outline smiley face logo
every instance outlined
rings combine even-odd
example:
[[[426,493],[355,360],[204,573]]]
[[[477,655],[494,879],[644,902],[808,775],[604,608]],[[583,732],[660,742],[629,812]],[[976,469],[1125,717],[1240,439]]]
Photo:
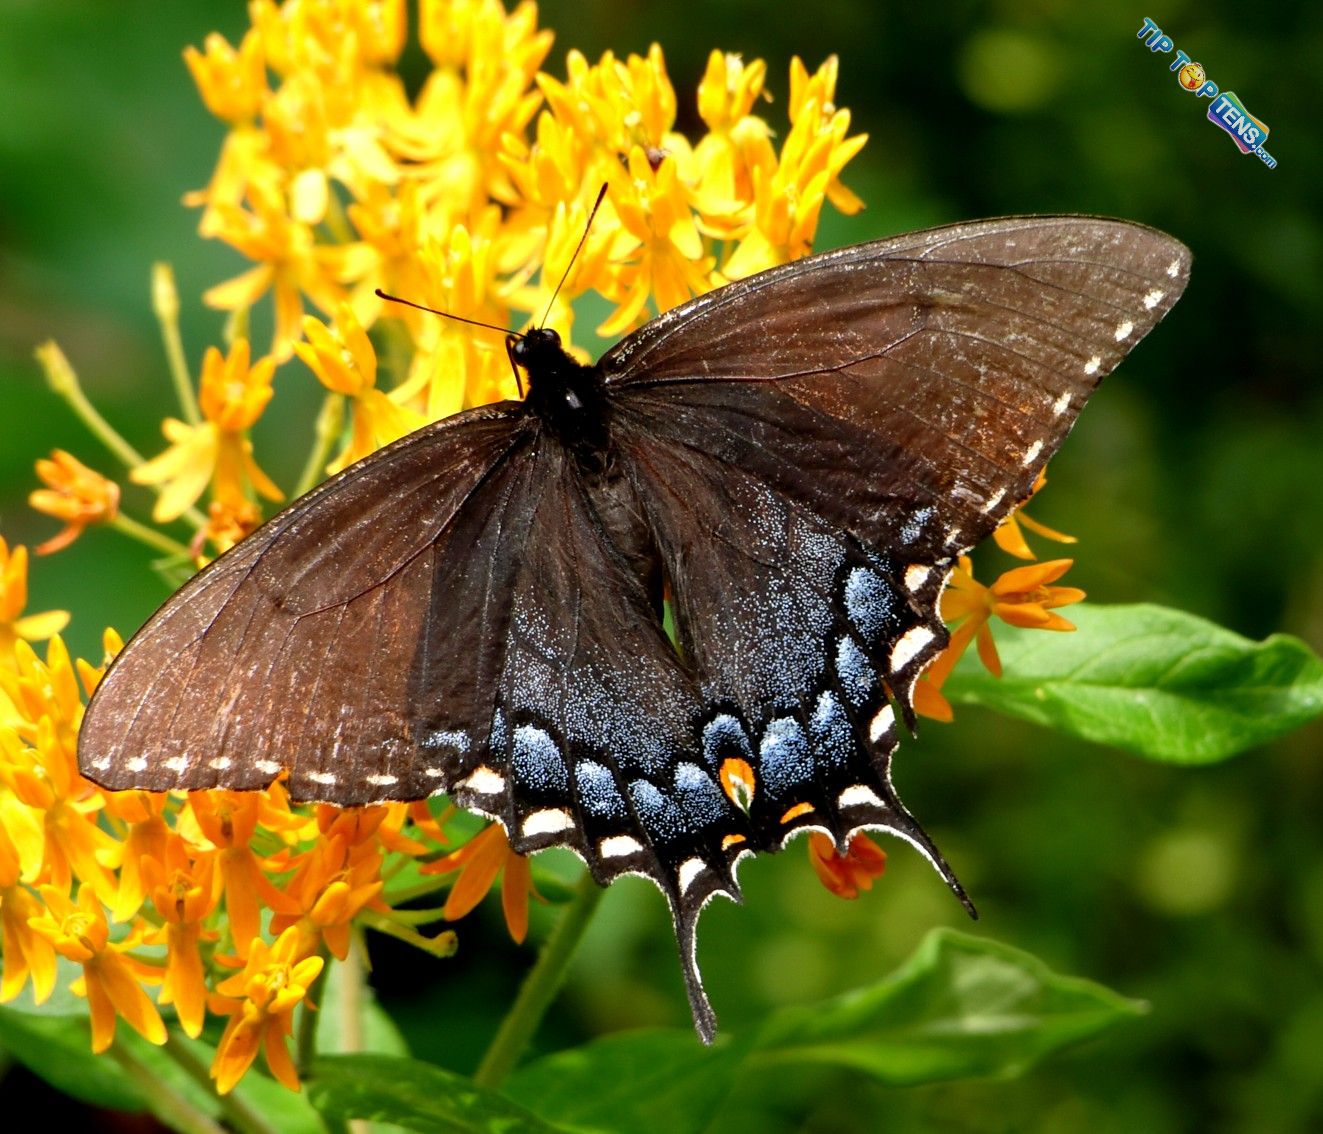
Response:
[[[1179,82],[1186,90],[1195,91],[1202,86],[1206,78],[1206,72],[1200,63],[1190,62],[1181,67],[1177,77]]]

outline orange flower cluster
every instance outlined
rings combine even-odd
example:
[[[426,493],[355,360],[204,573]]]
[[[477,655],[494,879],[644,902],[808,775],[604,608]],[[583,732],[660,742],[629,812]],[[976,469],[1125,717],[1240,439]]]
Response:
[[[0,1001],[11,1001],[29,984],[37,1004],[49,998],[56,985],[58,956],[82,969],[71,989],[88,1000],[93,1050],[107,1049],[120,1019],[153,1043],[163,1043],[168,1033],[158,1005],[170,1005],[179,1030],[197,1038],[208,1013],[230,1018],[211,1067],[220,1092],[231,1090],[261,1049],[274,1076],[293,1089],[299,1085],[286,1047],[295,1009],[304,1003],[327,957],[346,958],[353,926],[369,911],[382,916],[389,930],[439,953],[450,952],[449,934],[430,941],[389,920],[394,915],[382,892],[390,861],[433,856],[445,837],[425,804],[395,804],[342,812],[330,806],[293,810],[279,783],[263,793],[196,792],[185,796],[103,791],[78,775],[74,748],[85,701],[103,670],[71,659],[59,637],[52,638],[44,662],[24,640],[5,650],[0,685],[8,710],[0,730],[0,944],[3,954]],[[518,886],[508,886],[507,907],[518,907]],[[112,655],[122,643],[108,632],[105,652]]]
[[[942,597],[940,613],[953,631],[946,649],[929,666],[915,687],[914,701],[917,714],[945,722],[953,719],[953,709],[940,690],[969,645],[976,641],[979,658],[990,672],[999,677],[1002,669],[989,623],[994,616],[1015,627],[1071,632],[1075,625],[1051,610],[1084,600],[1084,590],[1054,585],[1074,563],[1066,558],[1006,570],[989,588],[974,579],[972,561],[962,556]],[[994,531],[994,540],[1001,549],[1021,559],[1035,559],[1023,533],[1023,528],[1059,542],[1074,543],[1075,538],[1053,530],[1027,516],[1022,509],[1045,485],[1046,475],[1041,473],[1028,499]]]

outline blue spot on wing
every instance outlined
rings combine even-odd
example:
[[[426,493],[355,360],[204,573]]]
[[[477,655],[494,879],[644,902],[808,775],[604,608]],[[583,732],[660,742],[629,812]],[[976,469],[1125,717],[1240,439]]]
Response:
[[[703,752],[711,767],[718,768],[723,760],[734,757],[744,759],[752,764],[753,758],[752,748],[741,724],[733,715],[724,713],[716,716],[703,730]]]
[[[810,755],[808,741],[799,722],[792,718],[778,718],[769,722],[760,745],[760,760],[761,782],[773,796],[779,796],[812,779],[813,765]]]
[[[515,729],[512,771],[515,779],[520,783],[541,791],[568,793],[567,771],[559,747],[550,734],[543,729],[530,725],[523,725]]]
[[[625,804],[610,770],[599,763],[589,760],[583,760],[575,767],[575,779],[578,795],[586,811],[594,817],[622,819],[626,816]]]
[[[893,617],[894,598],[891,589],[878,573],[866,567],[855,567],[850,571],[845,583],[844,594],[847,614],[866,642],[877,642]]]
[[[848,763],[857,744],[849,718],[835,695],[830,691],[824,691],[819,696],[812,716],[809,721],[810,733],[814,754],[825,759],[830,765],[843,766]]]
[[[836,653],[836,671],[842,690],[850,704],[857,707],[864,703],[876,684],[876,673],[852,638],[847,635],[839,640]]]
[[[685,816],[693,826],[700,827],[718,822],[725,816],[728,806],[727,800],[714,780],[696,764],[685,762],[677,767],[675,775],[676,799]]]
[[[659,837],[664,840],[673,840],[686,832],[688,826],[679,807],[649,781],[640,779],[629,783],[629,793],[636,812],[649,838]]]

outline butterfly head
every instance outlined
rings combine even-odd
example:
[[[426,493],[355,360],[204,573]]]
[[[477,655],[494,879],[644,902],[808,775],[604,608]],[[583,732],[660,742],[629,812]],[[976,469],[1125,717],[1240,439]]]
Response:
[[[513,362],[529,372],[531,379],[535,372],[555,366],[565,355],[559,334],[551,328],[534,328],[522,334],[507,335],[507,348]]]

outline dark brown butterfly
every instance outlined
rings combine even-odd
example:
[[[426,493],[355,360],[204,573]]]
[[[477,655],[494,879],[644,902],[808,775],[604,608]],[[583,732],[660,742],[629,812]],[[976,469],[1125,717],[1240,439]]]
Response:
[[[935,605],[956,556],[985,537],[1025,497],[1096,385],[1176,302],[1188,279],[1189,251],[1169,236],[1131,223],[1079,217],[1028,217],[954,225],[815,255],[716,290],[651,321],[588,368],[573,361],[547,329],[511,337],[512,358],[528,372],[528,398],[471,410],[422,429],[351,467],[292,505],[185,585],[123,649],[91,702],[79,738],[82,771],[107,789],[260,789],[285,772],[293,798],[356,805],[449,793],[459,804],[500,821],[520,853],[560,844],[575,849],[603,885],[625,872],[652,878],[670,903],[697,1030],[706,1041],[716,1028],[695,961],[695,921],[713,894],[739,895],[733,869],[744,854],[776,850],[806,826],[828,832],[842,848],[860,828],[883,828],[915,844],[968,906],[958,881],[890,786],[898,719],[913,728],[913,682],[948,640]],[[673,595],[677,643],[662,630],[662,594]]]

